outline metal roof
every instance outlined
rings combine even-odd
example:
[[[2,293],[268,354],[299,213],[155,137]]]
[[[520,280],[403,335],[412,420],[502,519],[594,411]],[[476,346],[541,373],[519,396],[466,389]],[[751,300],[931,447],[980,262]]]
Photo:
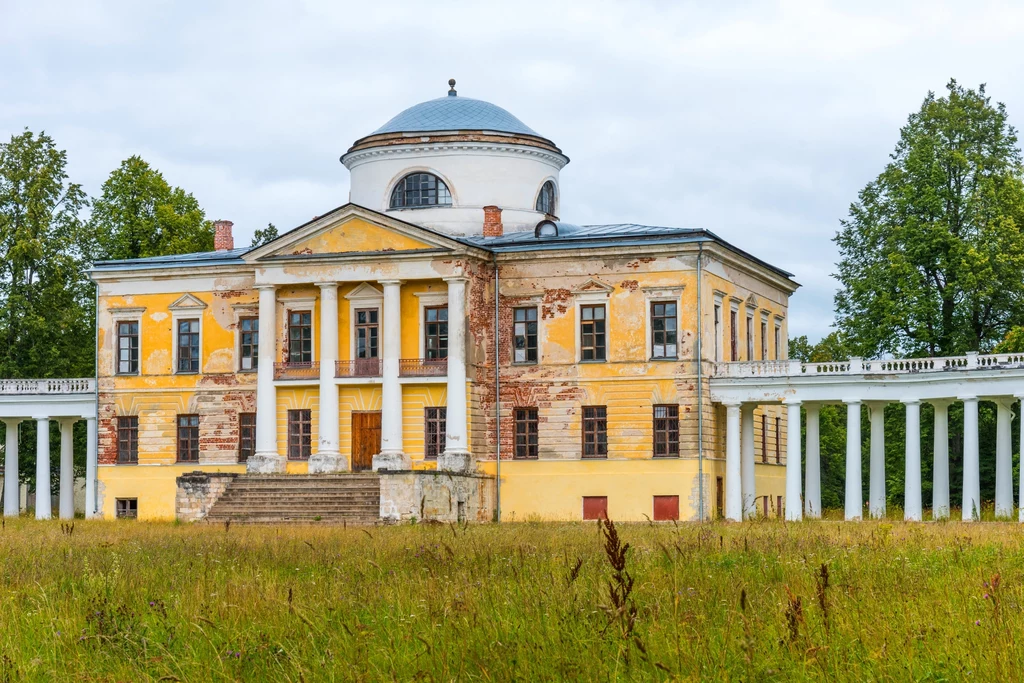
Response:
[[[158,268],[178,268],[243,263],[242,256],[253,248],[245,247],[228,250],[191,253],[175,255],[103,261],[96,262],[91,270],[124,270]]]
[[[542,137],[506,110],[498,106],[485,101],[451,95],[417,104],[401,112],[375,131],[372,135],[407,132],[481,130],[520,134]]]

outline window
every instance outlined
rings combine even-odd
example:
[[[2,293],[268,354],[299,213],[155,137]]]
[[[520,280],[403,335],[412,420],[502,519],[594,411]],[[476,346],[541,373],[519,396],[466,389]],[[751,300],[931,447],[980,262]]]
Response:
[[[775,421],[775,460],[777,464],[781,464],[781,418],[776,416]]]
[[[536,307],[528,307],[526,308],[515,308],[513,312],[514,325],[513,336],[513,363],[537,363],[538,312]]]
[[[356,359],[363,359],[378,358],[379,352],[379,312],[377,308],[371,309],[359,309],[355,311],[356,355]]]
[[[733,310],[730,313],[730,361],[738,361],[738,315],[737,311]]]
[[[724,482],[723,477],[719,476],[716,479],[716,508],[717,518],[724,518]]]
[[[133,464],[138,462],[138,416],[119,416],[117,419],[117,433],[118,455],[117,463],[121,464]]]
[[[139,370],[139,321],[119,321],[117,325],[117,374],[136,374]]]
[[[721,306],[715,303],[714,310],[714,358],[716,362],[720,362],[722,360],[721,345]]]
[[[436,459],[440,453],[444,451],[446,432],[446,407],[429,407],[425,409],[425,457],[432,460]]]
[[[673,302],[651,302],[651,328],[652,358],[669,358],[673,359],[677,357],[677,304]]]
[[[664,521],[679,520],[679,495],[655,495],[653,498],[653,517],[654,521]]]
[[[760,328],[761,353],[760,360],[768,360],[768,345],[767,322],[762,320]]]
[[[136,519],[138,514],[138,503],[137,498],[117,498],[115,501],[115,514],[117,519]]]
[[[679,430],[678,405],[654,405],[653,437],[654,445],[654,457],[677,457],[679,453]]]
[[[767,416],[762,412],[761,419],[762,451],[762,463],[768,463],[767,442],[768,435],[767,432]]]
[[[783,496],[779,495],[777,498],[777,502],[776,513],[778,517],[782,517],[784,512],[783,509]]]
[[[258,318],[252,317],[240,318],[239,324],[240,332],[240,369],[243,371],[252,371],[258,369],[258,349],[259,341]]]
[[[312,344],[312,313],[308,311],[290,311],[288,322],[288,363],[311,363],[313,359]]]
[[[608,519],[607,506],[607,496],[583,496],[583,520],[591,520]]]
[[[594,458],[607,457],[607,411],[606,406],[583,406],[582,452],[583,458]]]
[[[775,344],[775,360],[782,360],[781,337],[781,328],[777,323],[774,330]]]
[[[308,460],[311,453],[311,410],[288,410],[288,459],[293,460]]]
[[[746,327],[747,355],[746,360],[750,361],[754,360],[754,336],[753,315],[749,313],[746,318]]]
[[[556,189],[553,181],[548,180],[543,185],[538,196],[536,204],[536,210],[542,213],[551,215],[555,213],[556,209],[555,198],[556,200]]]
[[[516,408],[515,413],[515,459],[537,459],[539,451],[538,432],[538,408]]]
[[[592,360],[606,360],[606,340],[605,307],[602,303],[598,305],[580,305],[581,319],[580,325],[581,343],[581,359],[585,361]]]
[[[245,462],[255,453],[256,413],[239,413],[239,429],[238,462]]]
[[[767,518],[769,514],[769,504],[770,496],[764,496],[762,499],[762,513],[763,517]]]
[[[448,311],[447,306],[424,307],[424,346],[426,359],[436,359],[447,358],[448,352]]]
[[[395,187],[391,195],[390,208],[412,208],[430,206],[450,206],[452,202],[449,190],[445,183],[436,176],[428,173],[412,173],[401,179]]]
[[[178,338],[178,347],[177,371],[183,373],[194,373],[199,372],[200,324],[198,319],[177,320]]]
[[[177,458],[179,462],[199,462],[199,415],[179,415],[177,419]]]

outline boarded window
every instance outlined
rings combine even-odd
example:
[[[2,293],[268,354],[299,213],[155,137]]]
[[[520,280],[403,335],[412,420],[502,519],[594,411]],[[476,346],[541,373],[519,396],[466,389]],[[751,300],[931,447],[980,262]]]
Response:
[[[137,498],[117,498],[115,501],[115,514],[117,519],[133,519],[137,518],[138,512],[138,503]]]
[[[179,462],[199,462],[199,415],[179,415],[177,419],[177,457]]]
[[[607,519],[607,496],[583,496],[583,519],[588,520]]]
[[[767,464],[768,460],[767,441],[768,437],[767,428],[768,430],[767,416],[762,412],[761,419],[761,446],[762,446],[761,450],[762,462]]]
[[[600,458],[607,457],[607,410],[605,406],[583,406],[582,436],[582,454],[584,458]]]
[[[781,418],[776,416],[775,421],[775,460],[777,464],[781,464]]]
[[[439,454],[444,451],[446,434],[446,407],[429,407],[425,409],[425,457],[432,460],[437,458]]]
[[[426,359],[435,359],[448,358],[448,310],[447,306],[424,307],[424,347]],[[460,320],[459,324],[463,324]]]
[[[311,454],[311,411],[307,409],[288,410],[288,458],[292,460],[308,460]]]
[[[356,310],[355,330],[356,338],[356,359],[362,359],[379,358],[379,312],[377,308]]]
[[[525,308],[515,308],[513,314],[514,318],[513,341],[513,363],[536,363],[538,358],[537,350],[538,344],[538,313],[536,307],[527,307]]]
[[[746,320],[747,353],[747,357],[746,360],[750,361],[754,360],[754,334],[753,315],[747,315]]]
[[[178,338],[177,349],[178,353],[177,364],[177,371],[181,373],[195,373],[199,371],[200,355],[200,323],[198,319],[190,319],[177,321]]]
[[[655,405],[653,409],[654,415],[653,427],[654,457],[677,457],[679,453],[679,414],[677,405]]]
[[[311,363],[313,359],[312,320],[312,315],[310,311],[290,311],[288,322],[288,363]]]
[[[122,321],[117,323],[117,374],[136,374],[139,370],[139,321]]]
[[[258,369],[258,353],[259,341],[258,318],[252,317],[247,317],[239,319],[240,361],[240,371],[252,371]]]
[[[515,413],[515,459],[536,459],[538,455],[538,410],[534,408],[516,408]]]
[[[738,355],[738,312],[733,309],[730,313],[730,360],[735,361],[739,360]]]
[[[768,360],[768,338],[767,321],[763,320],[760,325],[761,345],[761,360]]]
[[[779,495],[781,496],[777,496],[777,516],[781,517],[784,515],[783,504],[783,496]]]
[[[653,517],[654,521],[662,521],[679,520],[679,495],[655,495],[653,498]]]
[[[239,462],[245,462],[255,453],[256,413],[239,413],[239,435],[238,458]]]
[[[723,477],[716,477],[716,511],[718,519],[724,517],[724,484]]]
[[[721,306],[715,303],[714,310],[714,358],[716,362],[720,362],[722,360],[721,349],[721,341],[720,337],[721,327]]]
[[[581,346],[581,359],[586,361],[599,360],[606,360],[606,320],[605,305],[599,305],[584,305],[580,306],[581,319],[580,324]]]
[[[651,302],[651,331],[652,357],[658,359],[671,359],[677,357],[677,304],[673,302]]]
[[[770,497],[765,495],[762,499],[762,515],[767,518],[769,514],[769,505]]]
[[[118,457],[118,464],[133,464],[138,462],[138,416],[118,416],[117,421]]]

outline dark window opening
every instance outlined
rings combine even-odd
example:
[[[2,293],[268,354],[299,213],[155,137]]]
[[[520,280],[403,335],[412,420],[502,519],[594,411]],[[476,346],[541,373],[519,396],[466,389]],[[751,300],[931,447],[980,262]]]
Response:
[[[293,460],[308,460],[311,454],[311,411],[307,409],[288,410],[288,459]]]
[[[446,434],[446,407],[427,407],[425,411],[425,458],[432,460],[436,459],[444,450]]]
[[[679,420],[678,405],[655,405],[653,430],[654,444],[654,457],[677,457],[679,453]]]
[[[447,358],[448,352],[448,310],[447,306],[424,307],[424,347],[426,359],[438,359]],[[462,324],[460,320],[457,324]]]
[[[199,462],[199,415],[179,415],[177,419],[177,458],[179,462]]]
[[[536,211],[549,215],[553,215],[556,211],[556,188],[553,181],[549,180],[544,183],[537,198],[536,207]]]
[[[183,373],[194,373],[199,371],[200,337],[200,322],[196,319],[179,320],[177,324],[178,334],[178,347],[177,371]]]
[[[117,374],[136,374],[139,370],[139,321],[122,321],[117,324]]]
[[[355,331],[356,335],[356,359],[363,359],[378,358],[379,350],[379,309],[356,309]]]
[[[240,369],[243,371],[252,371],[258,369],[258,353],[259,341],[258,318],[252,317],[240,318],[239,324],[240,332]]]
[[[515,308],[513,314],[514,325],[513,334],[513,363],[536,363],[538,358],[538,312],[536,307],[528,307],[526,308]]]
[[[677,306],[675,302],[652,302],[651,307],[651,330],[652,358],[663,358],[677,358]]]
[[[115,516],[119,519],[136,519],[138,515],[138,502],[136,498],[119,498],[115,500]]]
[[[581,360],[606,360],[606,332],[605,305],[599,305],[584,305],[580,306],[581,319],[580,323],[581,343]]]
[[[539,421],[537,408],[516,408],[515,413],[515,459],[537,459],[539,454]]]
[[[138,416],[118,416],[117,421],[118,463],[123,464],[134,464],[138,462]]]
[[[777,464],[781,464],[781,418],[776,416],[775,421],[775,459]]]
[[[291,311],[289,315],[288,334],[288,363],[311,363],[313,359],[312,320],[312,313],[308,311]]]
[[[607,457],[607,411],[606,406],[583,406],[582,452],[583,458],[596,458]]]
[[[390,208],[412,208],[428,206],[450,206],[452,201],[450,192],[446,184],[435,175],[427,173],[414,173],[406,176],[400,180],[393,190],[390,201]]]
[[[738,318],[737,311],[730,311],[730,361],[738,361]]]
[[[255,453],[256,413],[239,413],[239,427],[238,462],[245,462]]]

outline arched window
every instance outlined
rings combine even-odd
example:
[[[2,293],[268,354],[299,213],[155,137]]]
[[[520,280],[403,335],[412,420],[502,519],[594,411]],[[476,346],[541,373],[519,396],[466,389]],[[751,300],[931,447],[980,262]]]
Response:
[[[553,181],[548,180],[543,185],[537,198],[536,207],[536,211],[546,214],[554,214],[556,210],[556,189]]]
[[[402,178],[396,185],[392,193],[390,201],[390,208],[410,208],[430,206],[451,206],[451,195],[447,186],[442,180],[433,174],[420,172],[410,174]]]

